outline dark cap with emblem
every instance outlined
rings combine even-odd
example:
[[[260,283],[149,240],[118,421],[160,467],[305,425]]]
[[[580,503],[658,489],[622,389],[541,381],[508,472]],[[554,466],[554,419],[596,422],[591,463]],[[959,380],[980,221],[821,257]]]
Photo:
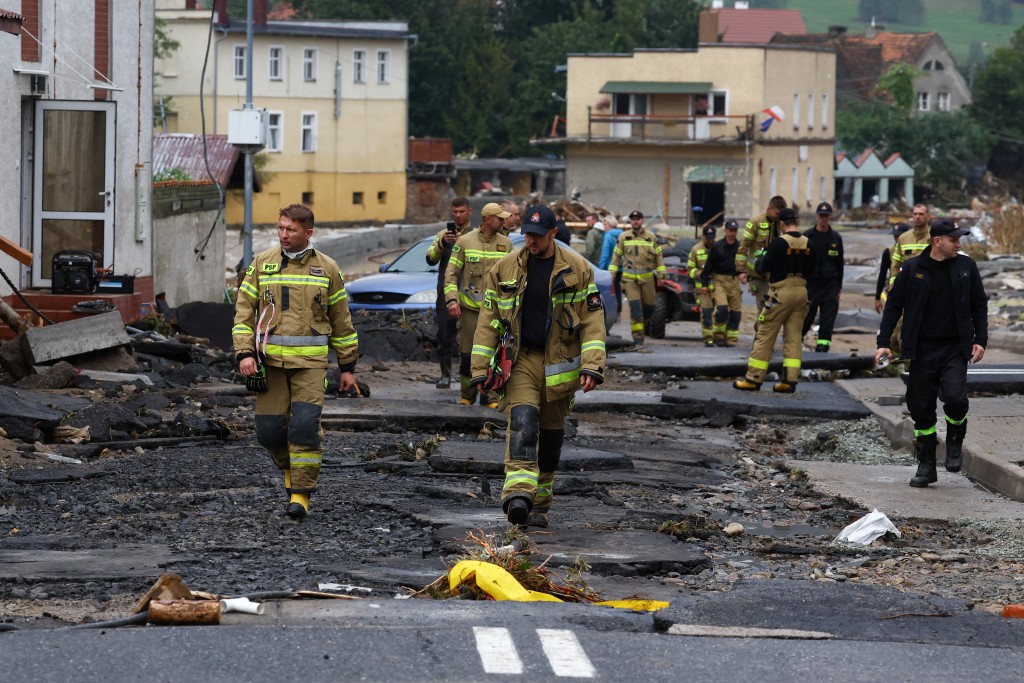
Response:
[[[954,220],[947,218],[932,221],[930,228],[930,237],[947,236],[953,238],[958,238],[970,234],[969,230],[961,228]]]
[[[785,208],[780,210],[778,218],[780,222],[785,223],[789,223],[797,221],[798,217],[797,213],[794,209],[790,208]]]
[[[712,238],[716,236],[716,228],[711,225],[703,227],[702,234],[705,237],[712,237]]]
[[[898,222],[892,226],[892,233],[894,237],[898,237],[909,230],[910,226],[905,222]]]
[[[524,217],[521,232],[539,235],[544,235],[550,230],[556,228],[556,218],[554,212],[548,207],[539,205],[528,208]]]
[[[822,202],[818,204],[816,210],[816,214],[821,215],[831,215],[833,212],[833,207],[827,202]]]
[[[733,219],[730,219],[726,221],[724,226],[726,230],[738,230],[739,226],[737,221]]]
[[[631,219],[643,219],[644,215],[641,211],[637,210],[633,210],[635,211],[630,212],[628,216]]]

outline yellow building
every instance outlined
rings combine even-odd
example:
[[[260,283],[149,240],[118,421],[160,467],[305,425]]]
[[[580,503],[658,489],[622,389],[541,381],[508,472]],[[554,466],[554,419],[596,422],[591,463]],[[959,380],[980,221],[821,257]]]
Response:
[[[253,107],[267,110],[269,125],[264,184],[253,197],[253,223],[276,223],[280,207],[299,201],[312,207],[318,223],[402,220],[406,209],[407,100],[408,46],[411,37],[405,22],[267,20],[264,12],[256,11],[252,60]],[[181,45],[169,58],[156,61],[156,132],[201,133],[200,88],[201,79],[207,134],[227,134],[229,110],[242,108],[246,93],[246,21],[229,20],[220,2],[207,52],[212,12],[201,9],[183,9],[196,3],[185,0],[157,0],[157,18],[164,20],[166,33]],[[228,193],[227,223],[243,222],[243,196],[239,190]],[[208,58],[203,80],[204,54]]]
[[[726,218],[745,218],[763,211],[772,195],[781,195],[799,209],[807,210],[823,200],[833,201],[835,54],[831,48],[790,46],[701,44],[697,50],[638,50],[630,54],[572,54],[568,56],[566,136],[537,139],[534,143],[566,145],[566,188],[577,188],[582,200],[624,214],[635,208],[673,224],[721,222]],[[774,107],[775,117],[763,112]]]

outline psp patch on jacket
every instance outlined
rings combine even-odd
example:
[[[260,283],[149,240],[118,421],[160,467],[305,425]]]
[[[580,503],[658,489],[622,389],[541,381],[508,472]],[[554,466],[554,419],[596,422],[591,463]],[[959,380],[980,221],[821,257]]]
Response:
[[[262,272],[267,273],[278,272],[280,269],[280,263],[264,263],[262,266]]]
[[[587,296],[587,304],[588,310],[593,311],[603,310],[603,303],[599,293],[593,293]]]
[[[311,276],[325,276],[325,268],[318,266],[311,266],[309,270]]]

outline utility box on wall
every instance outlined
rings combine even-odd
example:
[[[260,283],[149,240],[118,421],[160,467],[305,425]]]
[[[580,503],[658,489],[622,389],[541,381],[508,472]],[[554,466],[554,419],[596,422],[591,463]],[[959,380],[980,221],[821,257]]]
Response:
[[[265,109],[237,109],[229,111],[228,130],[228,141],[231,145],[265,147],[268,136],[268,117]]]

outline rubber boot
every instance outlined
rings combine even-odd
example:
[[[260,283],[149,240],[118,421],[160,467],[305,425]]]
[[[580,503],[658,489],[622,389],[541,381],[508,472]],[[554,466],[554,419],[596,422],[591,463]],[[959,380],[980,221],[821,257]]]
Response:
[[[923,488],[937,481],[936,458],[937,439],[934,434],[918,438],[915,444],[915,452],[918,462],[918,467],[916,473],[909,483],[911,487]]]
[[[284,484],[285,489],[286,493],[290,496],[291,492],[291,476],[290,469],[283,470]]]
[[[300,520],[307,518],[309,506],[309,495],[305,493],[292,493],[289,504],[285,513],[293,519]]]
[[[945,469],[950,472],[959,472],[962,467],[962,446],[966,433],[967,423],[965,418],[961,424],[954,424],[947,421]]]
[[[502,507],[510,523],[524,525],[533,506],[533,502],[537,492],[536,477],[531,484],[529,472],[537,472],[537,467],[540,411],[537,407],[530,405],[515,405],[509,411],[508,434],[508,452],[506,458],[506,478],[502,493]]]
[[[530,513],[530,504],[527,498],[519,496],[515,496],[509,500],[507,507],[507,518],[509,523],[522,526],[526,526]]]
[[[745,378],[734,381],[733,386],[736,389],[744,391],[759,391],[761,388],[761,384],[744,377]]]
[[[441,389],[449,389],[451,386],[451,377],[452,367],[451,356],[446,353],[442,353],[439,362],[441,375],[435,385],[436,388]]]
[[[796,389],[797,382],[783,381],[776,383],[773,387],[773,391],[777,393],[795,393]]]

